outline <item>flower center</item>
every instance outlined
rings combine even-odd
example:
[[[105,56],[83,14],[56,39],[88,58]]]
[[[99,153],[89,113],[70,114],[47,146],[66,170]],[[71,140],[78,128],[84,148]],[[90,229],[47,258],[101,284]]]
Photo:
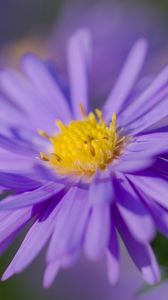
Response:
[[[67,125],[63,124],[59,119],[56,123],[60,131],[52,136],[48,136],[43,130],[38,133],[49,140],[52,146],[52,152],[47,155],[42,152],[40,154],[41,160],[48,161],[58,174],[67,175],[74,175],[88,177],[92,176],[97,170],[105,170],[107,165],[109,164],[120,155],[125,139],[125,137],[119,137],[116,124],[116,115],[114,112],[111,122],[108,126],[103,119],[101,111],[96,108],[95,113],[91,112],[87,116],[82,106],[81,108],[83,119],[81,120],[73,120]]]

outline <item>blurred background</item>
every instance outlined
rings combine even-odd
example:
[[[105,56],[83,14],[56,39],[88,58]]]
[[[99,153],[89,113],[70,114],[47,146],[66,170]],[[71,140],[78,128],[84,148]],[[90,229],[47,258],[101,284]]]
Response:
[[[66,44],[70,35],[79,27],[87,27],[91,30],[93,41],[92,97],[103,101],[110,89],[132,44],[140,37],[146,37],[149,41],[149,52],[144,73],[147,78],[159,70],[168,60],[168,41],[167,37],[168,19],[168,0],[143,0],[139,1],[133,0],[99,1],[75,0],[0,0],[0,68],[8,66],[19,67],[19,58],[26,52],[34,52],[47,60],[54,60],[63,77],[67,77],[66,62]],[[168,288],[168,280],[163,280],[160,285],[152,288],[145,285],[141,277],[128,257],[126,252],[122,246],[121,261],[121,276],[118,284],[114,288],[109,284],[106,275],[104,259],[98,263],[90,263],[82,257],[76,266],[71,269],[60,272],[53,286],[48,290],[42,289],[42,274],[44,270],[44,252],[24,273],[17,276],[4,283],[0,283],[0,300],[42,299],[49,300],[112,300],[132,300],[136,299],[147,300],[167,300]],[[167,256],[168,250],[167,242],[159,235],[153,244],[153,246],[161,264],[167,264],[168,260]],[[19,238],[14,245],[0,260],[0,273],[2,273],[12,257],[20,242]]]

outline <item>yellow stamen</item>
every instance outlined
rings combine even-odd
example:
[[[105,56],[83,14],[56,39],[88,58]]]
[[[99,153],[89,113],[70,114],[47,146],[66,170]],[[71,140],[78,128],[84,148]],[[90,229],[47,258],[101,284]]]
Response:
[[[49,159],[47,155],[45,153],[41,152],[40,153],[40,159],[44,161],[49,161]]]
[[[48,161],[58,174],[67,175],[74,175],[88,177],[92,176],[97,170],[104,170],[108,164],[109,164],[121,154],[121,151],[126,140],[125,136],[120,137],[117,131],[116,119],[116,115],[114,112],[110,125],[106,124],[102,116],[102,112],[96,108],[95,114],[91,112],[87,115],[82,105],[80,106],[83,118],[83,120],[77,121],[73,120],[67,125],[63,124],[59,119],[56,123],[60,131],[53,136],[48,136],[45,132],[41,131],[39,132],[41,136],[48,138],[52,146],[52,153],[48,154],[40,153],[41,160]]]
[[[101,110],[97,109],[95,111],[98,118],[101,124],[105,123],[104,122],[103,117],[102,119],[102,114]]]
[[[56,123],[57,127],[61,130],[59,131],[63,131],[65,127],[65,126],[60,120],[56,120]]]
[[[38,130],[38,133],[41,137],[49,139],[49,135],[47,133],[42,130]]]
[[[87,117],[86,111],[82,104],[80,102],[80,110],[83,118]]]

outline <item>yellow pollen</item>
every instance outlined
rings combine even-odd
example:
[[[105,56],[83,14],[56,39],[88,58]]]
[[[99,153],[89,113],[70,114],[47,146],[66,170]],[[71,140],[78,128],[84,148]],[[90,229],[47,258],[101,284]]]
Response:
[[[112,115],[111,123],[108,126],[103,119],[101,110],[96,109],[94,114],[93,111],[87,115],[82,105],[80,105],[83,120],[72,120],[68,125],[64,124],[59,120],[55,121],[60,131],[52,136],[50,136],[43,131],[39,131],[39,134],[43,137],[48,139],[52,146],[52,150],[50,154],[40,153],[40,158],[45,161],[48,161],[58,174],[65,175],[73,175],[77,176],[90,177],[98,170],[105,170],[107,165],[109,164],[121,154],[126,138],[118,135],[116,121],[116,113]]]

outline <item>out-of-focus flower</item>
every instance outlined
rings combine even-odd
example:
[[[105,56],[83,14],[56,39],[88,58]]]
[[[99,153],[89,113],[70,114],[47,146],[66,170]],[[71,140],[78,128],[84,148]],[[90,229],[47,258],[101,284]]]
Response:
[[[155,284],[160,278],[159,269],[149,243],[153,238],[157,228],[167,236],[168,232],[167,223],[167,192],[168,156],[167,127],[156,129],[154,124],[167,115],[168,91],[167,85],[168,71],[166,66],[159,74],[145,89],[142,84],[136,84],[146,55],[147,45],[144,39],[138,40],[131,50],[117,81],[101,110],[96,109],[94,113],[90,111],[88,71],[90,70],[91,39],[88,31],[80,29],[69,41],[68,50],[69,87],[68,92],[50,63],[45,63],[36,56],[32,54],[25,56],[22,61],[24,76],[13,70],[4,70],[0,76],[0,81],[4,96],[1,100],[1,106],[0,163],[1,167],[0,178],[0,186],[15,193],[0,203],[0,252],[3,253],[23,227],[31,220],[31,227],[17,253],[1,279],[4,280],[26,268],[50,239],[46,259],[46,269],[44,279],[44,286],[48,287],[53,281],[59,269],[68,267],[74,263],[83,249],[87,258],[95,260],[106,254],[109,280],[113,283],[117,281],[119,273],[119,249],[116,229],[120,234],[130,255],[146,281],[151,284]],[[55,129],[54,122],[56,118],[59,130]]]
[[[65,61],[66,54],[65,47],[65,43],[68,38],[77,28],[86,26],[91,32],[93,40],[93,58],[91,74],[92,88],[92,99],[101,100],[107,95],[110,90],[112,85],[119,73],[119,71],[127,55],[135,40],[141,36],[147,38],[150,42],[150,56],[145,67],[145,72],[150,73],[157,72],[162,64],[162,58],[160,54],[161,47],[165,46],[166,36],[165,27],[156,11],[147,5],[142,6],[137,3],[133,5],[124,4],[119,1],[100,1],[97,3],[79,3],[74,5],[66,4],[63,8],[56,23],[51,40],[50,50],[53,55],[57,54],[58,62],[66,75],[67,71]]]

